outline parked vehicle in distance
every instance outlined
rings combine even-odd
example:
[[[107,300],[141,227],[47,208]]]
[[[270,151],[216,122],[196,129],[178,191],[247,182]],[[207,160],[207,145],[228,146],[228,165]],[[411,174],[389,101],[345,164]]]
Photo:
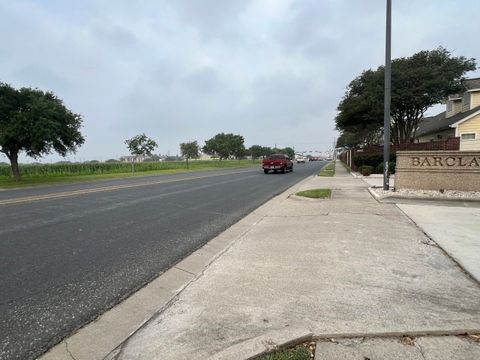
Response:
[[[296,158],[296,162],[299,163],[306,163],[307,159],[307,158],[301,155],[297,155]]]
[[[288,171],[293,171],[293,162],[287,155],[283,154],[274,154],[269,156],[262,161],[262,167],[266,175],[271,170],[276,173],[278,171],[284,173]]]

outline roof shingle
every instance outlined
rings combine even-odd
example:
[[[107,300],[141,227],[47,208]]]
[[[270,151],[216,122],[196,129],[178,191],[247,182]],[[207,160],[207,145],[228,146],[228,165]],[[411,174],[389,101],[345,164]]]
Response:
[[[465,79],[463,82],[463,84],[467,90],[473,90],[475,89],[480,90],[480,78],[473,78],[471,79]]]
[[[423,136],[432,133],[449,129],[451,124],[452,125],[457,122],[462,120],[472,114],[480,110],[480,106],[479,106],[467,111],[458,113],[452,116],[447,118],[445,111],[434,116],[430,117],[426,117],[420,120],[418,128],[415,136]]]

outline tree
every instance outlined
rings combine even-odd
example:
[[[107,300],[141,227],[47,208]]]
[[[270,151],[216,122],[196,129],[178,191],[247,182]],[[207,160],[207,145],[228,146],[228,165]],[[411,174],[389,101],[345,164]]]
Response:
[[[219,133],[212,138],[206,141],[203,147],[203,152],[209,155],[218,156],[220,160],[229,158],[230,156],[234,156],[237,158],[244,156],[245,153],[244,140],[243,136],[231,134]]]
[[[362,140],[357,136],[357,133],[345,131],[340,134],[341,135],[337,138],[336,147],[337,148],[353,148],[361,144]]]
[[[396,59],[393,64],[395,71],[392,70],[392,130],[391,135],[394,143],[404,143],[410,141],[415,137],[419,122],[426,110],[433,105],[441,103],[450,95],[463,90],[461,82],[465,73],[476,69],[476,63],[474,59],[467,59],[463,57],[452,57],[451,53],[442,47],[431,51],[422,51],[408,58]],[[385,70],[380,68],[382,75]]]
[[[74,113],[65,107],[62,101],[51,92],[45,92],[38,89],[26,88],[16,89],[5,83],[0,83],[0,151],[6,155],[10,162],[12,173],[16,182],[20,181],[20,172],[18,164],[18,156],[21,151],[33,158],[38,158],[52,152],[56,152],[63,156],[75,151],[83,144],[85,140],[80,131],[82,123],[82,116]]]
[[[260,157],[265,157],[270,155],[274,153],[273,149],[272,149],[269,147],[265,147],[258,145],[252,145],[248,150],[248,151],[252,157],[252,159],[256,159]]]
[[[197,141],[190,141],[192,142],[188,142],[182,143],[180,144],[180,148],[182,156],[186,159],[187,169],[189,168],[189,159],[193,158],[194,159],[199,158],[200,154],[200,146],[199,146]]]
[[[263,147],[263,153],[262,155],[266,157],[271,155],[275,152],[274,151],[272,148],[268,147]]]
[[[293,159],[295,157],[295,153],[294,149],[290,147],[285,147],[287,148],[272,148],[274,149],[266,148],[270,151],[265,155],[268,156],[274,153],[277,154],[284,154]]]
[[[289,158],[293,159],[295,157],[295,153],[294,149],[290,147],[287,147],[283,149],[286,154],[287,154]]]
[[[461,91],[461,82],[465,73],[476,69],[475,59],[468,59],[462,56],[454,58],[449,51],[441,47],[430,51],[421,51],[409,57],[392,60],[392,69],[391,138],[394,143],[404,143],[414,140],[418,124],[426,110],[433,105],[441,103],[451,94]],[[375,136],[381,129],[383,121],[383,95],[384,67],[378,67],[377,70],[368,70],[364,72],[350,83],[345,95],[338,107],[338,113],[336,119],[336,127],[341,131],[346,131],[363,135],[365,141]]]
[[[256,159],[264,155],[265,150],[263,149],[265,148],[259,145],[252,145],[248,150],[252,158],[252,159]]]
[[[341,132],[350,134],[350,140],[354,134],[357,145],[360,144],[370,145],[371,134],[379,131],[383,125],[383,74],[371,70],[367,70],[351,82],[348,87],[346,93],[337,108],[338,113],[335,119],[337,129]]]
[[[125,145],[126,143],[128,149],[133,156],[135,156],[135,159],[138,159],[139,156],[152,156],[154,150],[157,146],[156,142],[148,137],[144,134],[137,135],[129,139],[125,140]],[[135,170],[134,165],[134,160],[132,163],[132,172],[136,171]]]

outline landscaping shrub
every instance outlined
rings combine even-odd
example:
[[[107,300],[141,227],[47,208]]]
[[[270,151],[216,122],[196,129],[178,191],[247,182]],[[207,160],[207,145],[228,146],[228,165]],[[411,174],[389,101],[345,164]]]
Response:
[[[353,165],[359,170],[360,167],[365,165],[370,166],[372,166],[375,171],[379,165],[383,165],[383,154],[377,153],[379,154],[365,154],[353,156],[352,161],[353,159]],[[390,163],[395,163],[396,159],[396,155],[391,153],[390,158]]]
[[[369,165],[363,165],[358,168],[358,171],[364,176],[368,176],[372,174],[374,170],[374,167]]]
[[[390,161],[389,164],[389,172],[390,174],[394,174],[395,173],[395,169],[396,163],[392,161]],[[375,173],[378,174],[383,174],[383,163],[380,163],[375,169]]]

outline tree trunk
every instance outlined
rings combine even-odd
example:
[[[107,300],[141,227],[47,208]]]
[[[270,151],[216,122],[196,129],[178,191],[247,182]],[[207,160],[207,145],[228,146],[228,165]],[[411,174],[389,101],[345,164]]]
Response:
[[[188,170],[189,168],[189,164],[188,157],[186,157],[186,164]]]
[[[20,172],[18,162],[18,153],[13,153],[7,154],[7,156],[9,159],[11,164],[11,168],[13,176],[16,182],[19,182],[21,177],[20,176]]]

